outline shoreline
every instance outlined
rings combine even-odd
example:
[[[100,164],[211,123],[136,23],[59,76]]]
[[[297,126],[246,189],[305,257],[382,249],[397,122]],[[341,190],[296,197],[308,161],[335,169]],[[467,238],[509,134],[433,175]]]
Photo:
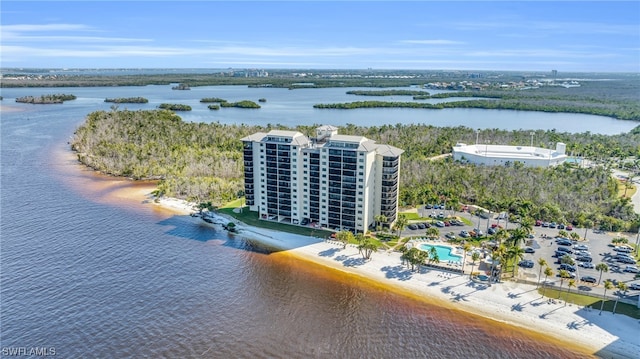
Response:
[[[419,272],[410,272],[401,262],[400,253],[385,251],[374,253],[370,261],[364,261],[354,246],[350,245],[343,249],[341,244],[313,237],[309,237],[250,226],[216,212],[216,218],[236,223],[238,230],[237,236],[277,249],[276,255],[284,255],[342,272],[367,282],[426,303],[475,315],[487,320],[512,326],[534,338],[540,338],[587,355],[616,358],[635,358],[640,351],[640,321],[623,315],[606,312],[599,315],[599,310],[584,308],[556,299],[554,304],[538,294],[535,285],[505,281],[491,286],[470,280],[468,274],[459,274],[424,268]],[[179,214],[189,215],[192,211],[192,204],[174,198],[163,198],[157,202],[147,201]],[[468,262],[464,267],[468,273],[470,268]],[[194,220],[203,221],[195,216]]]

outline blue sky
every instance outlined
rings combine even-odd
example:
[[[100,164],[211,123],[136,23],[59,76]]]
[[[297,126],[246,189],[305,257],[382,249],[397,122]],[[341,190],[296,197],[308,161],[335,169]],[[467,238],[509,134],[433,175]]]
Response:
[[[505,1],[410,1],[351,1],[333,2],[287,1],[283,2],[215,1],[39,1],[3,1],[0,6],[0,57],[2,67],[88,68],[207,68],[386,69],[442,69],[483,70],[640,72],[640,1],[617,2],[605,1],[531,1],[527,2]]]

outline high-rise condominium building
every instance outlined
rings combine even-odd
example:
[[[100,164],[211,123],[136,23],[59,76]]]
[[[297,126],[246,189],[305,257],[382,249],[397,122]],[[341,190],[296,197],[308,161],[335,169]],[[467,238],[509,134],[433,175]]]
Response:
[[[316,137],[311,139],[299,132],[275,130],[265,133],[256,133],[242,139],[244,146],[245,188],[246,203],[252,211],[258,211],[261,219],[293,224],[310,225],[342,230],[365,232],[375,224],[377,216],[382,215],[386,218],[385,225],[391,226],[397,219],[401,149],[392,146],[380,144],[361,136],[340,135],[336,127],[324,125],[316,129]]]

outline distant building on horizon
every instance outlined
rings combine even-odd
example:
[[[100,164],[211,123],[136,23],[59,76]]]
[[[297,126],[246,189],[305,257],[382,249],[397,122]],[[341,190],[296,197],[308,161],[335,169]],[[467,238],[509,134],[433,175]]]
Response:
[[[550,149],[528,146],[517,146],[497,145],[481,144],[469,145],[462,143],[457,143],[453,148],[453,159],[456,161],[492,166],[513,164],[518,162],[528,167],[547,167],[556,166],[564,163],[567,158],[566,153],[566,144],[558,142],[555,149]]]
[[[337,127],[326,125],[316,128],[316,138],[310,138],[297,131],[273,130],[267,133],[259,132],[243,138],[245,175],[245,193],[246,203],[251,211],[258,211],[260,219],[283,223],[305,225],[309,224],[332,229],[366,232],[375,224],[376,216],[383,215],[387,218],[384,226],[392,226],[397,218],[399,190],[400,160],[403,150],[379,143],[362,136],[339,135]]]

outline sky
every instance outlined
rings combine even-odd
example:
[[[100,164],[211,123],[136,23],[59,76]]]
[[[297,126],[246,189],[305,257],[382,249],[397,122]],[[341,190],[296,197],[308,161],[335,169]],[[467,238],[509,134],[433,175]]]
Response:
[[[511,71],[620,72],[640,72],[640,1],[407,1],[117,1],[2,1],[0,5],[0,68],[194,68],[323,69],[494,70]]]

